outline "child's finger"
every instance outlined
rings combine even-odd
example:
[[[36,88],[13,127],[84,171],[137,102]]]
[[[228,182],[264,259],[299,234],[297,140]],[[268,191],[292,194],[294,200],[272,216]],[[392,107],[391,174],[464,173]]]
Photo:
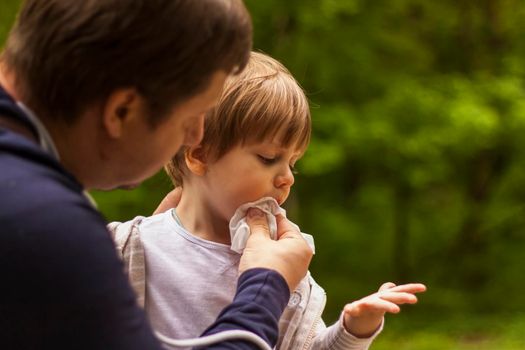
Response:
[[[385,291],[387,292],[382,292],[378,293],[378,297],[384,300],[395,303],[396,304],[412,304],[417,303],[418,300],[416,296],[410,293],[400,292],[395,292]]]
[[[396,313],[400,312],[400,307],[394,303],[378,298],[369,298],[348,304],[344,307],[344,311],[353,317],[357,317],[361,316],[365,312],[383,312]]]
[[[383,284],[382,284],[380,288],[379,287],[379,291],[383,291],[394,287],[396,286],[396,284],[391,282],[387,282]]]
[[[388,291],[395,292],[401,292],[416,293],[423,292],[427,289],[425,285],[420,283],[412,283],[408,284],[398,285],[396,286],[388,289]]]

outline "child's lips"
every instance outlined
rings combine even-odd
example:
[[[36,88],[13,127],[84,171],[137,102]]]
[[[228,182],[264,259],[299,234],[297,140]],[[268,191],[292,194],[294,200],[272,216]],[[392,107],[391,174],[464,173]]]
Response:
[[[274,197],[274,198],[277,202],[280,207],[284,202],[284,198]]]

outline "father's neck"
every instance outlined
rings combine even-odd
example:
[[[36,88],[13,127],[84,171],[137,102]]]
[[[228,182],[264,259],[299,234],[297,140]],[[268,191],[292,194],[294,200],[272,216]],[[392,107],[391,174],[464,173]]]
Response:
[[[12,73],[10,73],[5,64],[6,63],[1,60],[0,61],[0,84],[6,92],[10,95],[16,100],[20,100],[20,96],[15,87],[15,83],[14,76]]]
[[[77,122],[72,125],[58,121],[54,121],[49,118],[45,118],[36,111],[32,111],[44,126],[49,134],[58,152],[62,165],[77,178],[78,181],[86,187],[90,187],[91,170],[88,168],[95,168],[96,162],[93,155],[96,144],[93,140],[94,136],[90,133],[91,125],[88,127],[84,121]],[[0,60],[0,84],[7,93],[16,101],[26,104],[22,97],[22,94],[16,82],[16,75],[7,66],[4,62]]]

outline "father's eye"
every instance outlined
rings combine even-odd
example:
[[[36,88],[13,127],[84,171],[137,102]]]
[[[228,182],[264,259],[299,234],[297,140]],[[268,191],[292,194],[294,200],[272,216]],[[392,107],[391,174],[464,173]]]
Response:
[[[289,167],[292,173],[292,174],[297,175],[299,173],[297,169],[294,165],[290,165]]]
[[[270,165],[274,164],[277,160],[277,158],[272,158],[264,156],[259,154],[260,155],[257,155],[259,160],[264,164],[269,165]]]

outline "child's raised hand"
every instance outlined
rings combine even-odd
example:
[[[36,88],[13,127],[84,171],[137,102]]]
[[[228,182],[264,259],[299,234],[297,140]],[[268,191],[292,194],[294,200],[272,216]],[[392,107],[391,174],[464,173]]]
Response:
[[[344,326],[347,331],[357,337],[363,338],[370,337],[378,328],[381,324],[383,316],[386,312],[393,313],[397,313],[401,311],[399,305],[404,304],[413,304],[417,302],[417,297],[413,294],[426,291],[426,286],[419,283],[413,283],[396,286],[394,283],[389,282],[382,285],[378,292],[348,304],[344,306],[343,314]]]

